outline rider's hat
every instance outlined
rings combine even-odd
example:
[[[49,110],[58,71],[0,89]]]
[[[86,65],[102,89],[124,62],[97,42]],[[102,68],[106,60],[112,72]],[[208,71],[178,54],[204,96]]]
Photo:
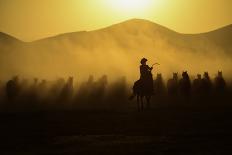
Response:
[[[148,61],[146,58],[142,58],[140,62],[142,64],[143,64]]]

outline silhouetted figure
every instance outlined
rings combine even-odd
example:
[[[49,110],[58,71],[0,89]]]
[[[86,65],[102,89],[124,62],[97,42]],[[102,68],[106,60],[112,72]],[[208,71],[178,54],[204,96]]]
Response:
[[[39,79],[38,78],[34,78],[33,81],[33,82],[29,90],[28,94],[28,98],[29,102],[32,102],[37,103],[38,101],[38,92],[39,94],[38,89]]]
[[[217,76],[214,80],[215,85],[215,89],[216,93],[221,94],[225,92],[226,87],[226,83],[223,77],[222,71],[220,71],[222,72],[218,71],[218,75]]]
[[[94,81],[94,79],[93,75],[90,75],[87,82],[87,85],[93,85]]]
[[[202,82],[202,90],[204,94],[206,97],[211,94],[212,90],[212,82],[207,71],[206,73],[205,71],[204,76]]]
[[[95,84],[94,82],[94,88],[91,93],[91,98],[92,96],[94,100],[97,100],[102,101],[103,98],[106,92],[106,88],[108,83],[108,79],[106,75],[102,76]]]
[[[168,80],[167,84],[168,94],[172,96],[175,95],[179,94],[178,93],[178,73],[173,73],[173,78]]]
[[[60,96],[61,101],[67,101],[72,97],[74,88],[73,87],[73,77],[69,77],[68,80],[62,89]]]
[[[77,93],[76,100],[81,100],[82,103],[86,101],[88,98],[88,100],[92,99],[92,95],[94,90],[95,83],[93,75],[90,75],[87,81],[82,83],[81,84],[79,89]]]
[[[186,99],[188,99],[190,97],[191,91],[191,82],[188,74],[186,70],[185,72],[182,73],[182,78],[179,82],[179,87],[180,95]]]
[[[155,94],[159,95],[163,95],[165,92],[165,85],[163,79],[162,74],[157,74],[157,76],[155,80],[154,81],[154,90]]]
[[[146,63],[148,60],[145,58],[144,57],[141,61],[140,70],[140,79],[143,84],[143,91],[148,94],[151,93],[151,95],[154,91],[153,83],[153,79],[151,71],[153,70],[153,67],[149,67]]]
[[[142,110],[143,112],[144,108],[144,104],[143,99],[145,96],[145,98],[147,102],[147,108],[151,107],[150,106],[150,100],[152,95],[151,93],[147,93],[143,91],[143,84],[141,80],[141,79],[137,81],[136,81],[133,86],[133,95],[129,98],[132,100],[135,96],[137,97],[137,101],[138,111]]]
[[[6,90],[7,98],[10,100],[12,100],[16,98],[19,94],[20,89],[19,84],[19,80],[18,76],[13,77],[11,80],[9,80],[6,85]]]
[[[200,97],[203,93],[203,80],[201,76],[201,74],[197,74],[197,78],[195,80],[194,78],[193,85],[193,92],[194,96],[196,96]]]
[[[143,110],[144,108],[143,98],[145,97],[147,102],[147,108],[150,108],[150,101],[151,97],[154,93],[154,89],[152,73],[151,72],[153,69],[153,67],[150,67],[146,64],[147,60],[146,58],[143,58],[140,63],[141,63],[140,70],[140,79],[134,83],[133,90],[133,95],[129,98],[132,99],[136,96],[137,97],[138,111]]]

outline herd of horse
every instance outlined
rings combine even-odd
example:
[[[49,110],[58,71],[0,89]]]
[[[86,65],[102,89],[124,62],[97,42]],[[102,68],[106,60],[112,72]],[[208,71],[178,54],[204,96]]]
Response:
[[[178,73],[173,73],[173,77],[167,81],[167,82],[166,86],[163,81],[162,74],[157,74],[157,76],[153,83],[154,88],[154,92],[150,92],[144,91],[144,88],[142,83],[141,80],[136,81],[133,86],[133,95],[129,98],[132,99],[135,97],[137,98],[137,103],[139,112],[141,110],[143,111],[145,106],[143,105],[145,104],[144,100],[145,98],[147,110],[148,109],[150,108],[150,101],[152,96],[157,95],[158,95],[165,92],[165,90],[169,97],[178,96],[180,96],[185,99],[188,100],[192,94],[199,97],[208,96],[214,91],[215,93],[220,94],[224,93],[226,89],[226,82],[221,71],[219,71],[217,76],[212,80],[207,72],[204,73],[203,78],[200,73],[199,75],[198,73],[197,78],[192,81],[191,80],[189,76],[187,71],[183,71],[181,79],[178,78]]]
[[[75,96],[79,100],[82,98],[87,98],[89,102],[103,102],[100,100],[106,96],[103,95],[108,94],[108,98],[111,99],[106,102],[120,102],[122,98],[128,99],[127,97],[131,92],[125,77],[120,80],[112,85],[111,90],[109,90],[109,83],[106,75],[98,79],[99,80],[94,80],[93,76],[90,76],[88,80],[79,85],[78,95],[75,94],[76,88],[73,77],[70,77],[66,80],[61,78],[49,86],[48,80],[38,80],[36,77],[31,85],[29,85],[27,80],[20,80],[17,76],[11,79],[4,84],[0,82],[1,87],[0,94],[0,102],[1,100],[1,96],[6,96],[5,102],[12,102],[20,96],[29,102],[36,102],[38,98],[48,100],[48,94],[54,98],[54,102],[69,102],[70,99],[74,100]],[[187,71],[182,73],[181,79],[178,77],[178,73],[173,73],[173,77],[168,80],[166,84],[163,79],[162,74],[157,74],[157,77],[153,81],[154,92],[149,92],[145,90],[140,80],[136,81],[133,86],[133,94],[129,99],[137,98],[138,111],[145,110],[145,102],[147,108],[150,108],[150,104],[152,96],[157,96],[164,93],[170,97],[181,96],[181,98],[185,98],[187,101],[191,95],[200,96],[205,96],[210,95],[213,91],[219,94],[225,92],[227,85],[223,77],[222,72],[218,72],[218,75],[212,80],[207,72],[204,73],[203,78],[199,73],[194,80],[191,80],[189,76]]]

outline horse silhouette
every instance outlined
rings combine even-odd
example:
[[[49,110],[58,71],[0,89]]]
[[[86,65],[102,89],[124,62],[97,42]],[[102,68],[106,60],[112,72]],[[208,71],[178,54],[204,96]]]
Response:
[[[221,93],[225,92],[226,87],[226,83],[223,77],[222,71],[218,71],[218,75],[217,76],[214,80],[215,88],[216,93],[222,94]]]
[[[153,92],[151,92],[147,91],[142,80],[140,80],[142,79],[138,80],[134,83],[133,88],[133,93],[130,98],[130,100],[134,99],[135,96],[137,99],[137,103],[138,111],[143,111],[144,109],[144,97],[146,100],[146,106],[148,110],[150,107],[150,100],[153,94]]]
[[[201,96],[203,92],[203,80],[201,76],[201,74],[197,74],[197,78],[193,80],[193,87],[192,85],[193,94],[196,96]]]
[[[205,72],[204,75],[202,82],[202,90],[205,96],[206,96],[210,95],[212,91],[212,87],[213,85],[209,75],[208,72]]]
[[[88,99],[88,102],[92,102],[93,98],[94,90],[96,82],[95,83],[94,76],[92,75],[90,75],[88,79],[87,80],[87,81],[81,83],[81,84],[76,94],[75,100],[85,103],[83,102],[87,102]]]
[[[178,73],[173,73],[173,77],[172,78],[168,80],[167,85],[167,90],[169,95],[177,95],[178,93]]]
[[[96,81],[92,81],[93,79],[91,76],[87,83],[87,87],[90,87],[88,88],[87,89],[89,92],[89,97],[92,103],[93,102],[101,102],[104,97],[106,93],[106,89],[108,84],[108,77],[105,75],[104,75],[101,77]]]
[[[188,74],[186,70],[185,72],[182,73],[182,78],[179,82],[179,89],[180,95],[184,97],[184,98],[188,98],[190,96],[191,92],[191,82]]]
[[[74,78],[73,77],[69,77],[67,81],[63,87],[61,91],[60,98],[62,101],[66,101],[70,99],[72,97],[74,89],[73,84],[73,80]]]
[[[154,90],[156,95],[163,95],[165,91],[165,85],[163,79],[162,74],[157,74],[157,76],[155,80],[154,81]]]
[[[6,83],[6,92],[8,100],[12,100],[16,98],[19,94],[20,91],[19,80],[18,76],[16,76],[14,77]]]

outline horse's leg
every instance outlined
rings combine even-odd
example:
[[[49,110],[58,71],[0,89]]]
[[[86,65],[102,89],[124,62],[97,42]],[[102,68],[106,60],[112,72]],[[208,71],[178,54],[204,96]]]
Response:
[[[145,110],[144,109],[144,104],[143,100],[144,96],[142,94],[141,96],[141,111]]]
[[[147,105],[147,109],[150,109],[150,102],[151,96],[146,96]]]
[[[140,97],[137,93],[137,106],[139,112],[140,110]]]

